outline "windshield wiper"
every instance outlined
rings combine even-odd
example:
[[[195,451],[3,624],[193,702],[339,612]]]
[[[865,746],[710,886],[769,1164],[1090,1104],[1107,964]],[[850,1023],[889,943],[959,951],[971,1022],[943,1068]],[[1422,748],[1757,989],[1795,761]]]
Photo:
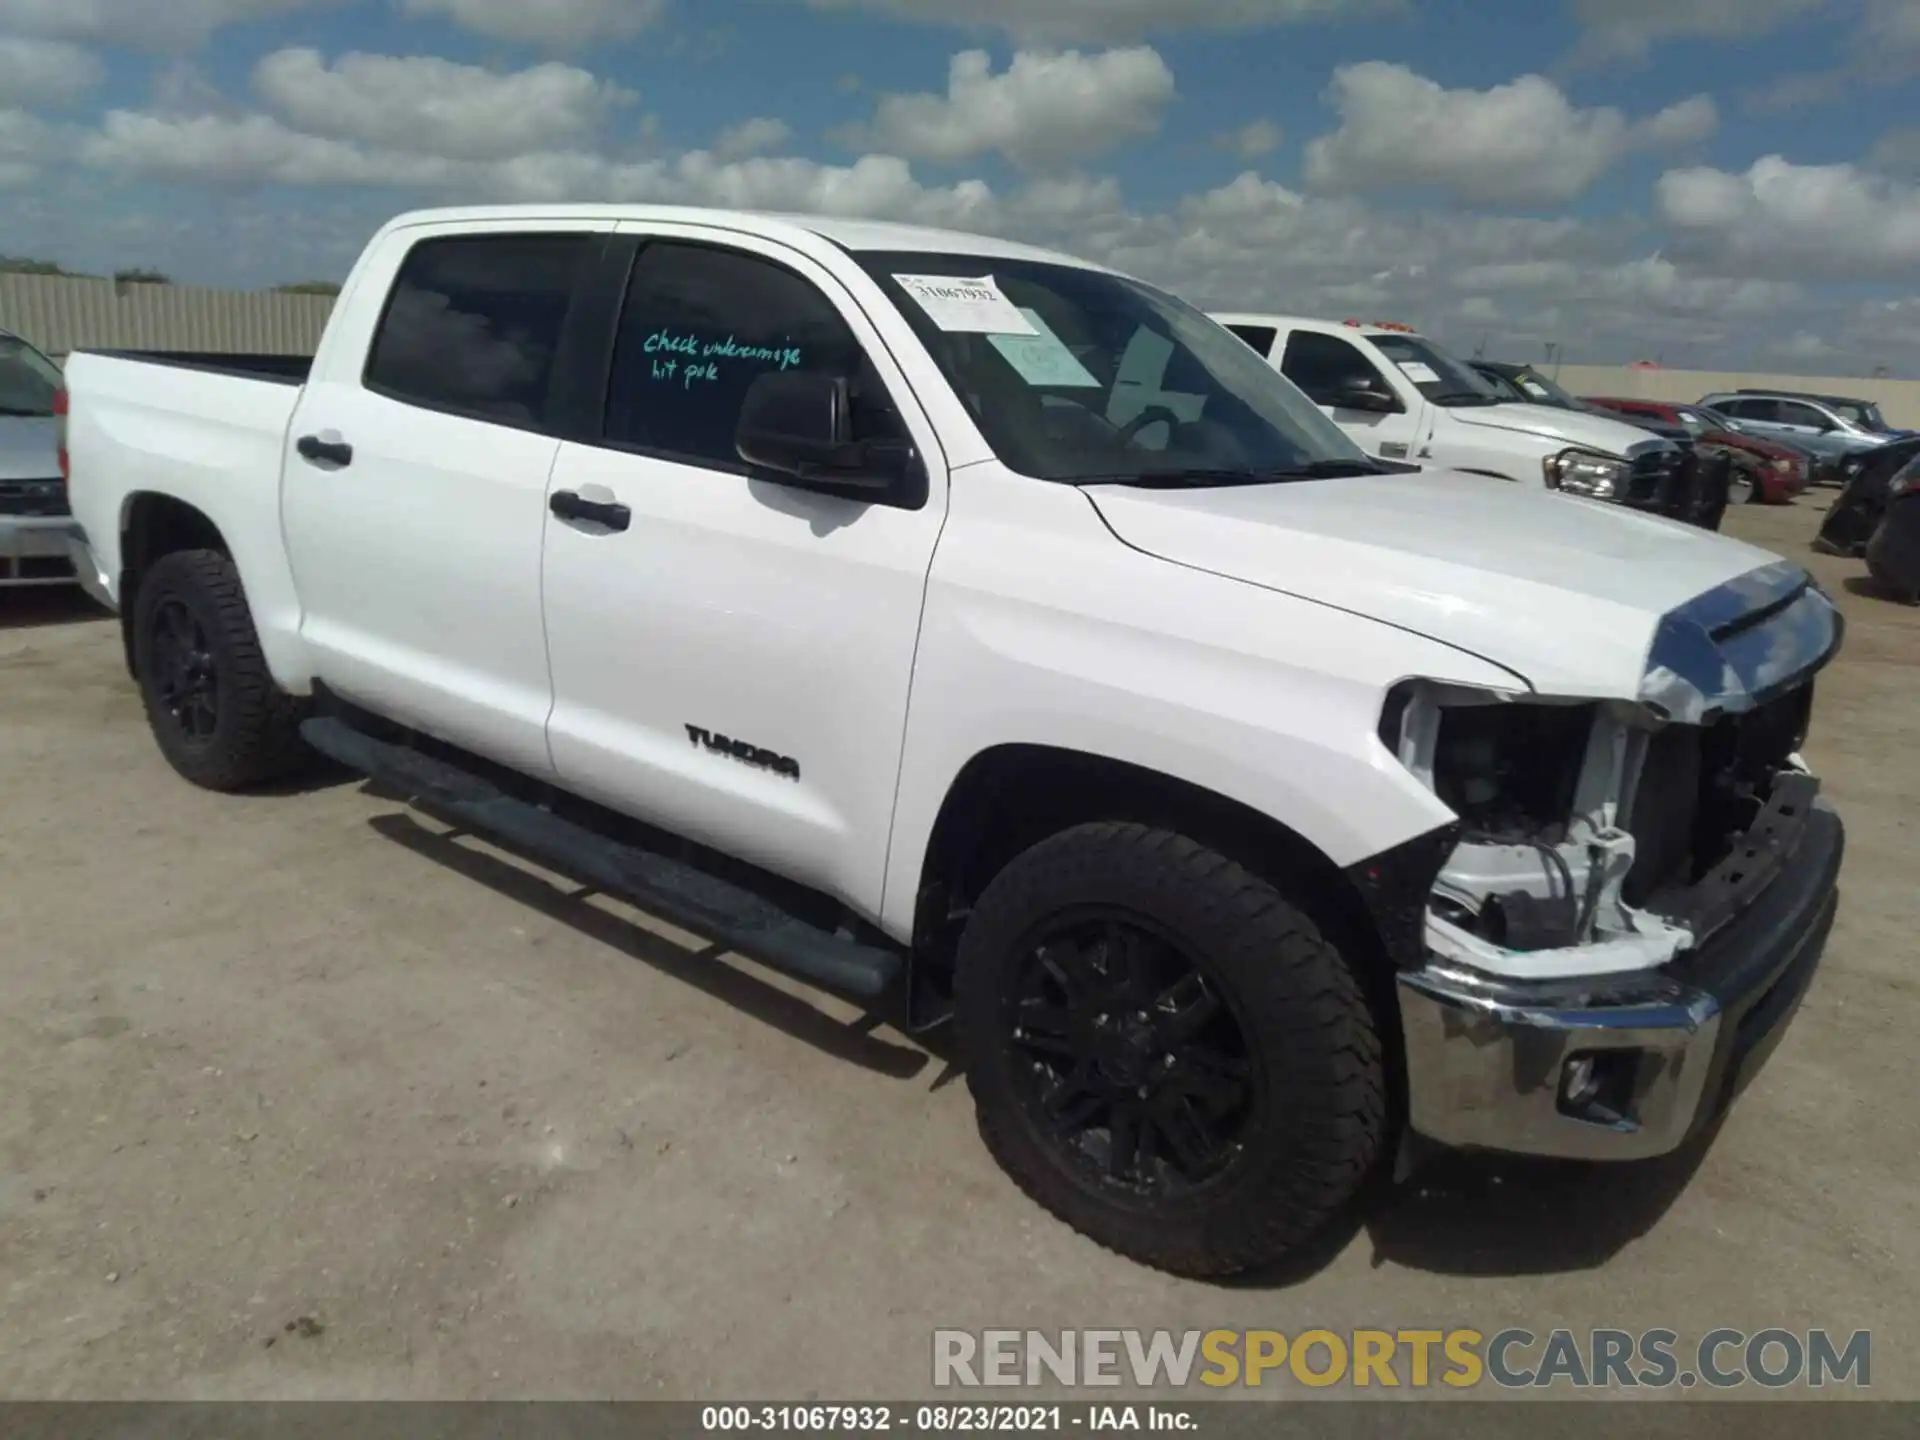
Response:
[[[1317,460],[1300,466],[1266,472],[1267,478],[1290,479],[1298,478],[1313,479],[1346,478],[1366,475],[1391,473],[1365,459],[1351,460]]]
[[[1451,408],[1489,406],[1506,402],[1499,397],[1464,391],[1444,391],[1429,398],[1435,403]]]
[[[50,418],[54,413],[50,410],[44,410],[28,409],[5,406],[0,406],[0,416],[23,418]]]
[[[1202,488],[1211,486],[1252,485],[1389,473],[1363,459],[1313,461],[1297,466],[1256,470],[1200,467],[1139,473],[1074,477],[1071,483],[1078,485],[1115,484],[1146,488]]]

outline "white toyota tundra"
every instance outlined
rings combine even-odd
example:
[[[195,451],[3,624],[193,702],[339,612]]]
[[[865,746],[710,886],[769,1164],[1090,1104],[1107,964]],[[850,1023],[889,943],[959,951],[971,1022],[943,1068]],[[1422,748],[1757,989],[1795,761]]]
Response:
[[[127,659],[163,755],[187,781],[223,791],[270,781],[323,752],[441,815],[917,1030],[951,1020],[988,1149],[1030,1196],[1094,1240],[1181,1274],[1223,1274],[1268,1262],[1315,1233],[1415,1142],[1620,1160],[1668,1152],[1712,1122],[1780,1036],[1815,970],[1836,903],[1843,827],[1799,757],[1817,673],[1842,643],[1839,612],[1800,567],[1684,525],[1492,479],[1381,466],[1232,333],[1166,292],[1096,265],[992,239],[863,222],[629,205],[413,212],[380,229],[355,266],[312,362],[80,352],[69,361],[63,440],[83,583],[121,614]]]

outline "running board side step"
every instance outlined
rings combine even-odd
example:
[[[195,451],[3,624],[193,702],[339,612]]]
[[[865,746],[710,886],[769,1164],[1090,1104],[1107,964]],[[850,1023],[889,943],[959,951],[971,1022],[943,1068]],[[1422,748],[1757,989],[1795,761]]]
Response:
[[[676,924],[696,931],[762,963],[828,989],[867,999],[891,992],[905,970],[902,954],[830,932],[795,916],[758,894],[673,859],[607,838],[540,807],[512,797],[482,777],[407,746],[377,740],[336,717],[308,718],[300,727],[303,739],[319,752],[414,801],[425,801],[435,812],[552,863],[553,867]]]

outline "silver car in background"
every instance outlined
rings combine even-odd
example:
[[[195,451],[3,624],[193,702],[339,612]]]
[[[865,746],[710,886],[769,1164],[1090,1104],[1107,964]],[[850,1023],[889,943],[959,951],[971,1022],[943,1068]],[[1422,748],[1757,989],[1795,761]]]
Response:
[[[1864,425],[1843,407],[1801,396],[1745,391],[1716,393],[1702,397],[1698,404],[1739,421],[1742,430],[1766,438],[1785,439],[1810,451],[1820,459],[1826,480],[1836,479],[1841,463],[1851,456],[1886,443],[1891,435]]]
[[[16,334],[0,330],[0,587],[73,584],[75,573],[68,557],[69,509],[66,485],[60,469],[55,398],[62,388],[62,373],[55,363]]]

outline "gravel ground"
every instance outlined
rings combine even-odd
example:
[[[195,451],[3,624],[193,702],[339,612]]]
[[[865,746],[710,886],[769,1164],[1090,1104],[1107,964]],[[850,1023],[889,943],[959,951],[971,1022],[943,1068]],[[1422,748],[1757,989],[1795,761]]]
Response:
[[[1920,1368],[1899,1348],[1920,1313],[1920,1124],[1910,1103],[1920,1002],[1914,970],[1913,810],[1920,801],[1920,616],[1846,585],[1863,567],[1808,552],[1825,496],[1732,515],[1728,529],[1812,564],[1849,612],[1849,647],[1822,683],[1809,755],[1851,826],[1843,908],[1822,972],[1789,1036],[1704,1154],[1619,1170],[1449,1161],[1386,1199],[1365,1225],[1287,1275],[1221,1288],[1161,1277],[1096,1249],[1030,1206],[989,1162],[949,1067],[896,1033],[643,917],[421,821],[343,779],[280,795],[219,799],[178,782],[152,748],[109,621],[64,596],[0,593],[0,1111],[0,1394],[18,1397],[911,1397],[930,1393],[933,1328],[1474,1326],[1670,1328],[1693,1340],[1714,1327],[1872,1329],[1876,1397],[1920,1398]]]

